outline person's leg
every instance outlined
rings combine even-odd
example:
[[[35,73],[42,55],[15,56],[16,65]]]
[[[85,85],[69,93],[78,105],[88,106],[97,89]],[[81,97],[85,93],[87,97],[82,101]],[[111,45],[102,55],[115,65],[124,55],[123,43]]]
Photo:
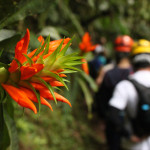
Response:
[[[106,127],[106,138],[108,146],[108,150],[121,150],[121,135],[114,130],[110,124],[107,124]]]

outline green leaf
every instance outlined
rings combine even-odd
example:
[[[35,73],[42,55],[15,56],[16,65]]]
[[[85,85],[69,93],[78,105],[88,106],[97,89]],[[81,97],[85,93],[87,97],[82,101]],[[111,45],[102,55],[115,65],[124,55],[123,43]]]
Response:
[[[45,69],[47,70],[51,70],[50,69],[55,62],[56,60],[56,55],[53,55],[53,52],[52,55],[48,56],[47,58],[43,60],[45,65]]]
[[[75,57],[74,59],[74,56],[69,56],[69,57],[67,56],[63,56],[59,58],[58,57],[57,62],[62,64],[66,63],[70,64],[69,63],[79,62],[78,63],[82,64],[83,62],[80,61],[80,58],[78,61],[78,57]],[[69,58],[71,57],[73,58]]]
[[[40,115],[41,107],[41,102],[39,93],[38,93],[32,85],[33,84],[31,84],[28,82],[26,82],[32,90],[36,96],[38,101],[39,113]]]
[[[67,69],[64,70],[66,71],[60,72],[64,74],[73,73],[77,72],[78,71]]]
[[[44,51],[42,55],[40,56],[43,56],[48,53],[49,49],[50,35],[46,38],[46,39],[43,45],[40,44],[39,48],[38,48],[32,57],[33,59],[33,57],[38,55],[38,54],[44,50]],[[46,48],[45,47],[46,45]],[[44,48],[45,48],[45,49],[44,49]]]
[[[70,66],[80,65],[84,63],[85,62],[77,61],[74,61],[70,62],[66,62],[65,65]]]
[[[49,35],[46,40],[46,47],[42,55],[43,56],[47,54],[48,54],[49,48],[50,39],[50,35]]]
[[[68,88],[64,81],[65,80],[58,75],[52,72],[48,71],[43,71],[41,75],[44,76],[49,76],[53,77],[62,83],[66,88],[68,91]]]
[[[70,69],[81,72],[82,70],[79,69],[75,67],[64,65],[63,66],[64,68],[69,69]]]
[[[79,52],[72,52],[74,53],[67,54],[66,57],[68,56],[69,57],[79,55]],[[81,57],[83,57],[82,55]]]
[[[0,83],[0,103],[4,102],[2,101],[4,98],[5,92],[1,85]]]
[[[6,103],[6,101],[7,101],[9,97],[7,93],[4,93],[7,95],[4,95],[4,97],[2,101],[2,103]]]
[[[56,89],[60,91],[63,91],[58,87],[53,87]]]
[[[79,81],[80,86],[82,89],[83,93],[85,97],[86,103],[87,104],[89,113],[91,113],[92,108],[93,98],[91,93],[88,87],[85,82],[81,79],[78,78],[78,83]]]
[[[3,103],[0,103],[0,146],[1,150],[6,150],[10,144],[10,140],[7,127],[6,126],[4,118],[3,107]]]
[[[41,44],[43,43],[40,44],[40,45],[32,57],[33,59],[33,57],[38,55],[38,54],[44,50],[45,46],[47,43],[47,38],[42,46]]]
[[[45,68],[46,70],[50,70],[53,64],[55,63],[56,59],[57,56],[60,51],[64,41],[63,39],[62,41],[55,51],[49,56],[45,59],[44,60]]]
[[[96,92],[98,89],[98,87],[94,80],[88,75],[84,72],[82,71],[80,71],[80,73],[84,79],[88,82],[90,87],[91,87],[94,92]]]
[[[36,63],[39,64],[44,64],[44,61],[42,56],[40,56],[37,61]]]
[[[47,87],[52,95],[56,104],[57,104],[56,97],[55,97],[53,89],[51,85],[47,84],[47,82],[46,82],[41,78],[37,77],[37,79]]]
[[[81,60],[82,58],[86,58],[81,56],[76,56],[77,54],[76,53],[72,53],[72,54],[65,56],[65,60],[66,59],[69,61],[77,60]]]
[[[14,59],[19,67],[19,69],[22,65],[18,59],[14,58]]]
[[[64,82],[68,82],[69,84],[70,81],[64,78],[62,79]]]
[[[29,56],[25,54],[22,54],[27,58],[27,62],[28,62],[31,67],[33,63],[33,62],[31,58]]]
[[[25,17],[30,15],[29,12],[30,11],[34,11],[31,13],[35,12],[36,9],[36,13],[41,11],[42,10],[38,8],[40,7],[43,8],[45,3],[44,3],[41,1],[33,0],[29,0],[31,1],[20,1],[20,3],[17,3],[17,6],[14,13],[7,11],[10,12],[6,14],[6,18],[1,21],[0,24],[0,29],[4,28],[5,26],[10,25],[13,23],[18,21],[19,20],[23,20]],[[15,3],[13,4],[14,3],[10,3],[15,6]],[[7,5],[10,7],[10,10],[12,6]]]
[[[17,131],[14,120],[13,120],[5,109],[3,109],[4,113],[4,118],[8,131],[10,138],[10,149],[13,150],[19,150],[18,144],[18,140]]]
[[[75,61],[80,60],[80,62],[82,58],[83,58],[85,57],[75,56],[65,56],[65,59],[68,58],[68,61]]]
[[[66,7],[68,6],[64,4],[66,3],[61,3],[61,7],[62,5],[61,10],[62,8],[63,12],[65,12],[65,13],[68,17],[74,26],[77,30],[80,35],[82,36],[84,34],[84,30],[80,22],[77,18],[77,17],[72,11],[69,7]]]
[[[1,50],[0,51],[0,58],[3,52],[3,49]]]
[[[64,56],[68,48],[72,42],[73,38],[72,38],[61,51],[58,55],[60,56]]]
[[[9,66],[8,65],[1,62],[0,63],[0,67],[3,67],[8,68]]]
[[[58,62],[62,64],[65,63],[77,62],[77,61],[81,63],[82,65],[81,58],[84,58],[80,56],[77,56],[78,53],[73,53],[65,56],[62,56],[57,59]]]
[[[61,49],[64,42],[64,39],[63,39],[59,46],[57,48],[52,54],[52,55],[56,55],[57,56],[60,52]]]

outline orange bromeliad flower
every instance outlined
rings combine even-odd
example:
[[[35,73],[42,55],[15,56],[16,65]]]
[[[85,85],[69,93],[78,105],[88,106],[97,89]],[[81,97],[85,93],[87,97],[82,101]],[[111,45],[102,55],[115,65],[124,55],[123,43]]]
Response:
[[[82,38],[82,41],[79,45],[80,50],[82,51],[81,55],[83,55],[88,52],[93,51],[94,51],[97,45],[93,45],[91,41],[91,38],[88,32],[85,32],[85,33]],[[82,63],[83,62],[82,66],[81,66],[83,71],[87,74],[89,75],[89,71],[88,64],[86,59],[81,59]]]
[[[56,87],[60,87],[63,86],[67,87],[64,81],[67,81],[62,77],[66,77],[65,73],[71,73],[78,69],[72,66],[75,65],[80,64],[81,57],[75,53],[67,55],[65,55],[66,52],[71,43],[71,39],[69,38],[52,41],[50,43],[50,37],[48,37],[45,42],[44,39],[41,35],[38,39],[41,44],[41,46],[28,54],[28,49],[30,38],[30,33],[28,29],[27,30],[25,36],[18,42],[15,48],[15,57],[9,66],[7,72],[7,68],[3,67],[3,72],[0,72],[4,78],[3,80],[0,80],[0,83],[4,90],[10,95],[12,99],[16,101],[20,106],[28,108],[34,111],[34,113],[37,113],[37,109],[34,104],[34,102],[39,104],[39,110],[41,104],[48,106],[52,110],[50,103],[46,100],[55,100],[55,102],[60,101],[66,103],[71,107],[71,104],[66,98],[54,91]],[[7,74],[7,78],[3,73]]]
[[[81,59],[81,62],[83,62],[82,67],[82,69],[85,73],[89,75],[89,69],[88,64],[86,59]]]
[[[79,48],[84,52],[87,52],[94,51],[97,45],[93,45],[91,41],[91,38],[88,32],[87,32],[83,35],[82,40],[83,41],[79,44]]]

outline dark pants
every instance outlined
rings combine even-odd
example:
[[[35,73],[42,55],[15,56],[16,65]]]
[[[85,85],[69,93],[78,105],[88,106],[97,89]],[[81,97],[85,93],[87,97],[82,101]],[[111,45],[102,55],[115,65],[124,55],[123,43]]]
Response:
[[[110,125],[112,124],[107,124],[106,122],[106,138],[108,146],[108,150],[122,150],[121,147],[121,134],[114,130],[113,126]]]

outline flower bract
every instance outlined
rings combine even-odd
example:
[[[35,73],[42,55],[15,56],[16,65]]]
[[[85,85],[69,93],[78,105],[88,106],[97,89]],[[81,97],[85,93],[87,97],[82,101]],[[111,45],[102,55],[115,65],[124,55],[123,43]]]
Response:
[[[68,38],[52,41],[50,41],[50,36],[48,36],[46,40],[41,36],[38,38],[40,45],[37,49],[29,52],[28,50],[30,39],[30,33],[27,28],[26,33],[22,39],[16,44],[15,50],[15,54],[14,58],[7,69],[4,69],[8,76],[5,80],[0,80],[0,83],[3,88],[10,96],[13,100],[17,102],[20,106],[31,109],[34,113],[38,112],[36,107],[34,103],[38,103],[39,111],[42,104],[48,106],[53,111],[51,104],[47,100],[54,100],[55,102],[60,101],[66,103],[71,107],[71,103],[64,97],[57,92],[59,88],[63,86],[68,88],[65,82],[68,79],[65,79],[67,73],[72,73],[80,70],[75,67],[75,66],[82,63],[80,60],[81,58],[77,53],[73,53],[66,55],[66,52],[70,45],[71,45],[72,39]]]
[[[80,50],[86,53],[92,51],[94,51],[97,45],[93,45],[92,41],[91,43],[91,38],[89,33],[87,32],[86,31],[84,35],[83,35],[81,43],[79,45]]]

